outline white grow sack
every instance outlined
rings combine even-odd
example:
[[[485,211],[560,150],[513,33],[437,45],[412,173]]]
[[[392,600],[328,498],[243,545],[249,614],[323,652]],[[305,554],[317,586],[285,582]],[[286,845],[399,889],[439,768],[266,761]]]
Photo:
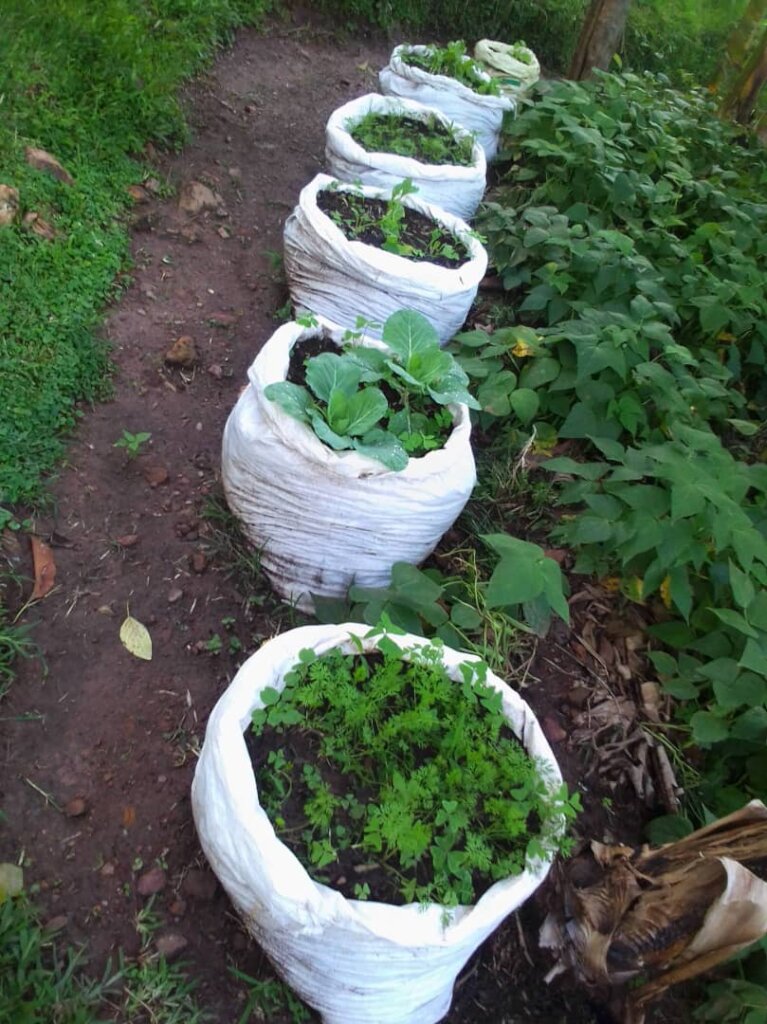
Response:
[[[402,52],[428,53],[429,47],[401,45],[394,48],[389,64],[378,74],[381,91],[386,95],[393,95],[413,100],[441,111],[455,123],[474,133],[483,148],[488,162],[495,157],[504,112],[517,109],[513,98],[507,95],[482,95],[455,79],[447,76],[434,74],[408,64],[402,60]],[[489,81],[490,76],[482,72]],[[466,61],[473,60],[467,56]]]
[[[284,688],[284,674],[297,662],[299,650],[310,648],[320,654],[339,646],[351,653],[350,634],[363,638],[370,627],[350,624],[298,628],[267,642],[242,667],[211,713],[192,788],[192,807],[201,845],[209,862],[251,932],[287,983],[321,1014],[325,1024],[434,1024],[448,1011],[455,977],[475,949],[540,886],[551,864],[538,861],[518,876],[497,882],[473,905],[455,908],[445,925],[440,905],[394,905],[352,900],[312,879],[293,854],[277,837],[258,800],[258,792],[242,732],[249,728],[252,710],[264,706],[259,694],[264,687]],[[490,671],[486,681],[502,693],[504,713],[529,754],[546,765],[553,785],[561,785],[561,775],[551,750],[528,704]],[[443,661],[452,679],[461,679],[457,666],[473,658],[445,648]],[[411,648],[426,641],[408,634],[394,638],[401,648]],[[364,650],[374,649],[375,640],[364,640]]]
[[[516,46],[488,39],[477,42],[474,51],[474,56],[477,61],[487,66],[492,77],[496,78],[502,90],[512,95],[524,93],[540,79],[540,65],[536,55],[530,48],[518,44]],[[526,54],[530,62],[525,63],[513,56],[513,52],[521,50]]]
[[[452,123],[448,117],[439,111],[409,100],[370,94],[347,103],[332,113],[326,127],[326,160],[330,174],[341,181],[354,182],[389,189],[410,177],[417,189],[419,198],[467,221],[473,216],[483,196],[486,180],[486,162],[483,148],[475,142],[473,148],[473,163],[469,166],[446,164],[439,165],[423,163],[413,158],[390,153],[368,151],[353,139],[349,128],[371,112],[393,115],[405,114],[413,119],[424,121],[433,117],[461,137],[468,137],[471,133]]]
[[[465,506],[477,478],[470,440],[471,422],[466,406],[451,406],[455,425],[443,447],[410,460],[404,470],[398,472],[354,451],[335,452],[323,443],[309,426],[292,417],[262,393],[267,385],[285,380],[294,343],[322,332],[291,323],[279,328],[262,349],[248,371],[250,381],[227,420],[223,438],[222,479],[229,507],[240,521],[248,540],[261,551],[261,563],[277,593],[305,610],[312,610],[311,593],[344,598],[351,583],[372,587],[388,586],[394,562],[421,563],[431,552]]]
[[[354,329],[359,314],[382,325],[393,312],[405,308],[422,313],[434,325],[442,344],[446,344],[463,325],[487,267],[487,252],[464,221],[412,195],[403,196],[403,205],[425,215],[458,237],[467,248],[471,258],[457,268],[445,268],[429,262],[412,260],[359,241],[349,241],[341,229],[317,206],[317,195],[336,180],[320,173],[301,191],[298,205],[286,222],[284,233],[285,270],[292,300],[296,306],[344,327]],[[369,198],[389,199],[389,190],[341,184],[338,191],[356,191]]]

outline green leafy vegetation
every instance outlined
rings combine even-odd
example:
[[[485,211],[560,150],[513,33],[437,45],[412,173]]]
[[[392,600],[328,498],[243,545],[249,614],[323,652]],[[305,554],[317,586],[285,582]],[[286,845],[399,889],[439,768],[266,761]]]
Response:
[[[70,947],[63,951],[59,948],[54,935],[43,928],[27,898],[22,895],[0,900],[0,1021],[15,1024],[25,1021],[60,1021],[69,1024],[96,1024],[107,1019],[99,1013],[105,994],[115,979],[104,978],[100,983],[88,979],[83,972],[83,955]]]
[[[359,240],[408,259],[432,262],[451,267],[459,266],[471,257],[463,242],[449,231],[420,213],[409,209],[402,201],[403,197],[418,192],[411,179],[406,179],[391,190],[390,198],[384,200],[367,197],[350,185],[324,189],[317,195],[319,209],[326,212],[349,240]]]
[[[452,429],[453,417],[447,406],[459,402],[475,408],[477,403],[465,388],[469,380],[451,354],[440,349],[438,336],[430,323],[416,311],[402,310],[391,315],[383,326],[382,336],[386,349],[349,344],[341,354],[326,352],[305,360],[306,386],[288,381],[268,385],[264,393],[290,415],[312,427],[318,438],[337,452],[353,449],[393,470],[403,470],[410,459],[442,446]]]
[[[260,18],[269,0],[151,0],[138,6],[126,0],[109,0],[90,6],[79,0],[55,0],[40,6],[14,0],[3,5],[3,32],[0,41],[0,94],[4,102],[0,129],[0,181],[19,189],[21,214],[36,213],[49,223],[56,235],[46,239],[18,224],[1,229],[0,260],[0,504],[40,499],[42,475],[51,470],[62,453],[62,433],[72,428],[81,412],[78,404],[103,397],[108,386],[107,348],[96,335],[104,305],[115,293],[129,252],[124,218],[130,199],[126,187],[142,180],[149,170],[132,158],[151,139],[172,147],[185,139],[186,129],[176,94],[180,82],[215,51],[237,25]],[[54,155],[74,180],[70,185],[28,165],[25,157],[26,146],[41,147]]]
[[[318,657],[312,650],[301,651],[297,665],[286,674],[284,690],[267,687],[260,693],[265,706],[253,712],[253,731],[263,740],[267,731],[286,736],[286,745],[271,748],[258,787],[276,830],[317,878],[345,852],[357,863],[376,862],[391,878],[403,901],[432,901],[450,905],[472,903],[493,881],[522,872],[527,858],[544,856],[567,843],[557,832],[557,817],[573,818],[578,800],[569,798],[564,787],[554,786],[541,765],[534,763],[511,734],[501,709],[501,696],[487,681],[487,668],[480,662],[465,662],[456,681],[446,674],[440,645],[426,644],[404,656],[393,635],[374,630],[377,650],[371,655],[332,650]],[[290,740],[298,734],[311,750],[298,769]],[[301,833],[286,820],[288,798],[300,805]]]
[[[353,26],[364,23],[399,32],[407,29],[413,38],[450,38],[510,40],[524,38],[547,70],[566,73],[590,0],[518,0],[502,5],[493,0],[478,0],[470,5],[458,0],[337,0],[319,0],[317,6]],[[745,0],[640,0],[632,0],[623,47],[624,63],[634,68],[663,72],[677,80],[691,73],[702,83],[707,83],[713,75],[730,31],[744,10]]]
[[[705,768],[696,798],[715,814],[767,792],[767,604],[767,475],[764,428],[767,313],[765,252],[767,157],[763,149],[717,118],[705,93],[678,93],[651,76],[600,75],[590,84],[556,83],[542,88],[539,102],[507,127],[503,183],[481,219],[492,261],[506,291],[501,325],[489,335],[479,330],[458,336],[452,349],[477,386],[482,422],[517,446],[532,434],[539,451],[548,451],[559,438],[576,443],[572,456],[550,459],[563,512],[551,538],[576,551],[576,572],[617,576],[624,594],[655,609],[653,662],[665,692],[676,701],[678,741],[705,751]]]
[[[440,165],[472,166],[473,142],[471,137],[458,134],[432,114],[422,119],[402,114],[371,111],[359,120],[347,122],[346,127],[353,139],[368,152],[390,153],[415,159],[425,164]]]
[[[151,438],[151,433],[147,432],[138,432],[134,434],[124,429],[121,436],[114,444],[113,447],[124,449],[127,456],[131,459],[136,458],[141,452],[144,446]]]
[[[442,75],[453,78],[480,95],[500,95],[500,88],[497,82],[488,78],[479,65],[467,54],[465,43],[460,39],[443,46],[431,45],[420,51],[408,48],[403,49],[401,56],[402,62],[436,75]]]

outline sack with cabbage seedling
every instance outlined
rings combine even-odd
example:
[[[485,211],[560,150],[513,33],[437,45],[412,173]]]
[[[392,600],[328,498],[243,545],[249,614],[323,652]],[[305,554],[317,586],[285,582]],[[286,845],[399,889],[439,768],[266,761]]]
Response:
[[[349,102],[332,113],[326,127],[326,160],[330,174],[339,180],[390,189],[409,178],[417,189],[419,198],[465,220],[473,216],[483,196],[486,180],[486,162],[483,150],[469,131],[454,124],[440,111],[400,98],[370,94]]]
[[[444,46],[401,45],[394,48],[389,64],[378,74],[382,93],[413,100],[441,111],[455,123],[474,133],[489,163],[497,152],[499,136],[505,112],[516,111],[516,102],[511,96],[503,94],[498,83],[467,54],[463,43],[459,41]]]
[[[422,315],[400,310],[383,325],[383,343],[362,337],[343,349],[342,332],[317,324],[311,327],[292,322],[279,329],[264,346],[249,370],[249,382],[228,419],[223,437],[222,478],[227,501],[251,543],[261,551],[261,564],[277,593],[304,610],[312,610],[312,595],[342,598],[353,583],[371,587],[387,586],[394,562],[422,563],[462,511],[476,481],[468,406],[479,407],[466,388],[469,379],[450,354],[439,348],[436,333]]]
[[[345,183],[320,174],[302,190],[298,204],[284,229],[284,264],[292,301],[299,310],[309,312],[347,329],[354,329],[360,309],[365,310],[370,337],[380,335],[380,327],[393,312],[405,308],[420,312],[431,321],[443,345],[463,326],[487,267],[487,253],[475,233],[464,221],[422,200],[412,182],[407,178],[390,191]]]

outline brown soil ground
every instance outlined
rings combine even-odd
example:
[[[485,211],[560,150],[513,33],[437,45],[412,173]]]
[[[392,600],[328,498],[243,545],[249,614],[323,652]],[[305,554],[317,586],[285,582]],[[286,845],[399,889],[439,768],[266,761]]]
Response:
[[[376,87],[375,73],[390,52],[385,42],[338,40],[328,33],[282,23],[264,35],[242,31],[235,46],[187,94],[194,139],[180,156],[156,155],[158,174],[177,190],[191,182],[204,182],[222,198],[215,208],[191,216],[173,199],[150,195],[135,208],[132,280],[104,327],[115,360],[114,398],[88,414],[73,441],[67,464],[52,488],[53,510],[36,528],[52,544],[57,570],[55,589],[26,614],[44,658],[24,662],[1,712],[0,803],[7,820],[0,837],[0,860],[17,860],[23,850],[26,878],[47,921],[54,918],[67,942],[87,944],[94,971],[119,950],[136,953],[135,915],[147,902],[138,889],[158,885],[154,906],[164,920],[161,932],[182,937],[189,974],[198,980],[198,1000],[218,1024],[236,1024],[246,1000],[247,987],[230,975],[230,965],[255,978],[271,978],[267,960],[245,933],[201,855],[190,812],[189,789],[208,713],[244,657],[266,636],[293,623],[293,615],[232,571],[220,530],[202,514],[217,491],[221,429],[246,379],[246,368],[275,327],[274,312],[287,298],[269,252],[280,252],[282,225],[302,186],[323,168],[324,123],[334,107]],[[461,977],[449,1022],[577,1024],[602,1019],[574,984],[541,981],[551,962],[536,951],[536,931],[545,894],[493,936]],[[569,780],[578,786],[584,778],[583,746],[569,740],[568,695],[575,686],[588,693],[594,679],[570,650],[554,641],[536,657],[531,678],[546,676],[546,685],[530,684],[525,694],[547,722]],[[581,829],[588,837],[634,839],[640,812],[633,806],[624,821],[604,809],[597,786]],[[149,663],[130,656],[117,636],[127,609],[151,631],[155,655]],[[171,344],[181,335],[193,337],[200,363],[189,371],[169,368],[163,359]],[[113,446],[123,430],[151,432],[151,441],[135,460]],[[19,550],[19,566],[30,575],[26,549]]]

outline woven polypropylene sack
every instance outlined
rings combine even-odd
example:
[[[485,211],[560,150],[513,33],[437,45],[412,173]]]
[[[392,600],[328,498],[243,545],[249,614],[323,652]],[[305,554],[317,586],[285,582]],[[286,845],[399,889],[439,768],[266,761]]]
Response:
[[[456,976],[474,950],[537,889],[549,870],[549,862],[537,861],[518,876],[494,883],[475,904],[447,911],[439,905],[395,905],[345,899],[340,893],[312,880],[290,849],[278,839],[261,805],[243,733],[248,728],[253,710],[264,706],[260,694],[266,686],[282,690],[285,673],[297,663],[299,651],[308,648],[320,655],[338,646],[350,653],[357,651],[348,637],[364,638],[371,628],[349,623],[343,625],[302,627],[270,640],[244,664],[211,713],[192,788],[192,806],[198,834],[206,857],[251,932],[287,983],[320,1013],[325,1024],[435,1024],[448,1010]],[[550,785],[561,785],[561,775],[550,748],[528,704],[490,671],[486,680],[502,694],[503,711],[524,747],[543,766]],[[451,678],[461,680],[459,664],[475,659],[446,648],[442,660]],[[403,650],[425,644],[423,638],[408,635],[394,637]],[[375,650],[375,640],[361,639],[365,651]]]
[[[369,94],[347,103],[332,113],[326,127],[326,161],[329,173],[339,180],[390,189],[409,177],[418,189],[419,198],[465,220],[473,216],[482,198],[486,182],[486,162],[483,148],[474,141],[471,165],[431,164],[393,153],[368,151],[355,141],[349,129],[370,112],[392,115],[406,115],[411,119],[425,121],[432,117],[460,137],[471,137],[471,133],[455,125],[441,112],[418,103],[396,97]]]
[[[428,556],[459,515],[471,493],[476,477],[470,440],[471,422],[466,406],[451,406],[455,425],[443,447],[411,460],[402,471],[391,471],[381,463],[353,451],[336,452],[321,442],[310,427],[294,418],[263,394],[266,386],[286,379],[292,347],[299,341],[318,335],[318,330],[291,323],[280,328],[265,345],[249,369],[249,383],[229,417],[223,434],[222,479],[227,501],[251,543],[261,550],[261,563],[277,593],[305,610],[312,610],[311,594],[344,598],[351,583],[377,588],[389,585],[392,565],[401,560],[417,565]]]
[[[494,40],[484,39],[477,43],[474,50],[474,58],[487,69],[489,74],[497,80],[502,90],[512,95],[524,93],[536,83],[540,77],[540,65],[536,55],[530,48],[519,44],[515,46]],[[513,55],[520,50],[528,57],[528,63],[523,62]]]
[[[298,205],[286,222],[284,233],[284,265],[292,300],[299,309],[309,311],[343,327],[354,329],[360,314],[381,326],[391,314],[402,308],[414,309],[427,317],[436,329],[441,343],[446,344],[463,325],[487,267],[487,252],[464,221],[412,195],[403,196],[402,202],[408,208],[420,212],[456,236],[466,247],[470,258],[458,268],[446,268],[430,262],[413,260],[358,241],[349,241],[341,229],[317,205],[317,194],[334,184],[342,191],[355,191],[372,198],[387,199],[390,193],[386,190],[337,182],[329,176],[320,174],[301,191]],[[370,326],[369,333],[376,336],[376,328]]]
[[[454,122],[474,133],[484,150],[487,161],[491,161],[497,152],[499,136],[504,114],[517,108],[513,98],[507,95],[482,95],[455,79],[447,76],[434,74],[406,63],[402,58],[403,51],[427,54],[429,47],[402,45],[395,48],[388,64],[379,74],[380,90],[386,95],[393,95],[413,100],[441,111]]]

